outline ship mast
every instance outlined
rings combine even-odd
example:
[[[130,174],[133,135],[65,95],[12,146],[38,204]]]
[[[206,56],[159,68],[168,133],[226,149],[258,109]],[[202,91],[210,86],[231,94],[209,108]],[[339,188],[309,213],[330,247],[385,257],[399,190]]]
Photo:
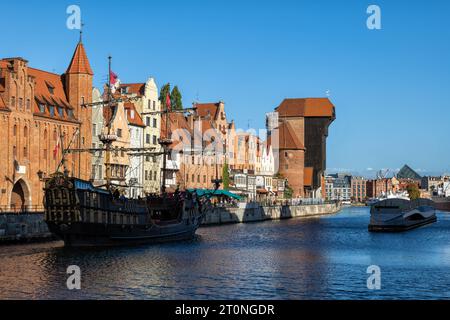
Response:
[[[106,179],[106,187],[108,191],[111,186],[111,150],[112,142],[117,140],[117,137],[111,135],[111,127],[110,123],[111,119],[108,119],[108,123],[106,125],[107,133],[100,136],[100,140],[101,140],[105,147],[105,157]],[[112,58],[110,55],[108,58],[108,91],[107,95],[108,103],[107,107],[112,108],[112,103],[111,105],[112,98],[111,83],[111,62]]]

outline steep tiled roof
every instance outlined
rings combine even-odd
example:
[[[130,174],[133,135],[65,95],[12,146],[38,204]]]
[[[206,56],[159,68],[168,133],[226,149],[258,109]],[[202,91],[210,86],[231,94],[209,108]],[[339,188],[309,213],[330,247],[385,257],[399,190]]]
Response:
[[[35,100],[32,105],[34,113],[38,113],[41,115],[51,117],[47,108],[44,114],[40,112],[38,104],[42,103],[48,106],[62,107],[64,109],[74,109],[69,103],[67,99],[62,78],[60,75],[28,67],[28,74],[34,77],[36,82],[35,91]],[[61,116],[56,109],[53,118],[64,120],[76,120],[68,118],[67,112],[64,112]]]
[[[141,127],[145,127],[145,125],[140,115],[137,111],[134,104],[132,103],[125,103],[124,106],[127,113],[128,122],[132,125]]]
[[[289,122],[282,122],[278,129],[279,135],[279,148],[282,149],[300,150],[304,150],[305,148],[295,133],[294,129],[292,127]]]
[[[304,186],[312,186],[313,184],[313,174],[314,168],[312,167],[305,167],[304,170]]]
[[[182,138],[183,136],[183,141],[186,141],[190,139],[192,134],[192,130],[190,129],[189,124],[186,118],[183,114],[179,113],[170,113],[168,117],[170,122],[169,130],[170,132],[168,133],[172,134],[175,130],[180,129],[185,129],[177,132],[181,133]],[[164,114],[161,118],[161,135],[162,139],[167,137],[166,130],[166,117]],[[189,132],[189,136],[186,135],[185,133]]]
[[[128,87],[129,88],[128,91],[129,94],[135,94],[139,96],[143,96],[145,93],[145,83],[131,83],[129,84],[120,84],[120,88],[124,88]]]
[[[280,116],[289,117],[334,117],[334,106],[328,98],[305,98],[301,99],[285,99],[276,110]]]
[[[68,74],[86,74],[93,75],[93,73],[88,59],[83,45],[80,41],[77,46],[75,52],[73,56],[70,64],[66,72]]]
[[[215,119],[217,115],[217,113],[219,109],[219,103],[201,103],[197,104],[196,103],[197,110],[197,114],[202,117],[206,117],[209,114],[213,120],[214,119]]]

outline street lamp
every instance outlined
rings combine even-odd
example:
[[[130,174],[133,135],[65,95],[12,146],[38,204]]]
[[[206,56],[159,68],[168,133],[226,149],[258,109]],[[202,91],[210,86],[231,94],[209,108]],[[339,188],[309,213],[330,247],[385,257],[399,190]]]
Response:
[[[43,171],[39,170],[37,173],[38,177],[40,181],[43,181],[45,174]]]

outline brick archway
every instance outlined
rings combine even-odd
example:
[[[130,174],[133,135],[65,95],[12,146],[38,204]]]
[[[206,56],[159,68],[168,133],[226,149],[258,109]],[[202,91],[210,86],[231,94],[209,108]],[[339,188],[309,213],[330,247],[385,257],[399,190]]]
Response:
[[[21,211],[26,211],[29,207],[31,204],[31,195],[30,190],[27,184],[23,179],[19,179],[14,185],[12,190],[11,192],[10,203],[10,207],[12,211],[20,212]]]

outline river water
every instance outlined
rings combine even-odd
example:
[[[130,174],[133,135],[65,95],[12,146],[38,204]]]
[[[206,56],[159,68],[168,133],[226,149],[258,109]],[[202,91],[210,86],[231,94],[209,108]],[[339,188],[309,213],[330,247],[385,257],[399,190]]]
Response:
[[[200,228],[197,239],[189,242],[128,248],[115,248],[82,250],[64,249],[61,242],[0,247],[0,299],[450,299],[450,214],[438,214],[438,223],[404,233],[392,234],[376,234],[368,232],[369,208],[347,208],[335,215],[312,218]],[[66,284],[68,276],[66,272],[69,265],[78,265],[81,270],[81,290],[68,290]],[[367,289],[367,268],[372,265],[380,266],[381,273],[381,290],[371,290]]]

